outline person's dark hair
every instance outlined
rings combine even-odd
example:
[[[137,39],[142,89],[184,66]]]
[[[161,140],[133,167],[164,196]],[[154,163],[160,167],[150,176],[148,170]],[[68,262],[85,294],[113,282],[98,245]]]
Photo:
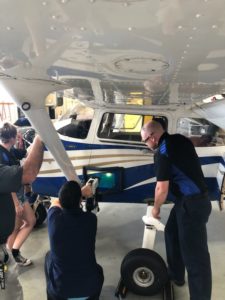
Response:
[[[60,204],[62,207],[63,208],[69,209],[78,208],[80,204],[81,194],[82,196],[80,185],[75,181],[68,181],[60,188],[59,193],[59,200]]]
[[[17,134],[17,130],[16,126],[13,125],[9,123],[4,123],[2,127],[1,129],[0,127],[0,140],[4,143],[8,143],[11,138],[16,138]]]

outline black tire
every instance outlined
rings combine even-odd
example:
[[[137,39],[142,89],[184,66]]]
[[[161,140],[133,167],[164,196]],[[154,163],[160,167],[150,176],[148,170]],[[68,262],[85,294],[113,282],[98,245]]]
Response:
[[[168,274],[166,265],[164,261],[161,256],[152,250],[143,248],[141,248],[130,251],[124,258],[121,265],[121,277],[127,289],[136,294],[146,296],[151,296],[161,292],[168,280]]]
[[[47,213],[45,208],[43,204],[39,203],[35,211],[36,221],[35,228],[41,225],[45,220],[47,216]]]

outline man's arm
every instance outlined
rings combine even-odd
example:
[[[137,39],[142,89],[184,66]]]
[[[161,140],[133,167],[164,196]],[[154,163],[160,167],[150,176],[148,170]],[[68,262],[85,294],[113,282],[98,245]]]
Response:
[[[43,159],[44,145],[39,136],[36,136],[33,142],[26,158],[24,162],[23,167],[22,182],[23,184],[27,184],[32,182],[35,180],[38,173],[40,169]]]
[[[19,165],[7,166],[0,163],[0,193],[6,193],[17,192],[21,186],[21,184],[26,184],[30,183],[34,181],[40,169],[43,158],[44,145],[39,136],[36,136],[29,152],[24,162],[23,167],[17,166]]]
[[[165,202],[168,194],[169,186],[169,181],[157,181],[155,191],[154,206],[152,210],[152,216],[159,219],[160,217],[160,209],[161,205]]]

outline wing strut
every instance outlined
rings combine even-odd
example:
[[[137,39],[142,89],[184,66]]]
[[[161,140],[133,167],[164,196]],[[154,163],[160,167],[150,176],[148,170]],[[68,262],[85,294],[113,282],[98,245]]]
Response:
[[[80,183],[80,181],[59,137],[50,119],[45,107],[45,99],[48,94],[53,91],[65,89],[69,87],[59,82],[52,80],[26,79],[28,78],[10,78],[9,80],[5,80],[4,84],[12,97],[17,104],[23,111],[30,121],[32,125],[37,132],[40,136],[58,164],[68,181],[69,180],[75,180]]]
[[[41,137],[48,149],[51,153],[61,169],[68,181],[69,180],[75,180],[79,182],[79,179],[71,162],[55,129],[45,109],[37,109],[26,111],[25,112],[28,118],[31,122],[33,126]]]

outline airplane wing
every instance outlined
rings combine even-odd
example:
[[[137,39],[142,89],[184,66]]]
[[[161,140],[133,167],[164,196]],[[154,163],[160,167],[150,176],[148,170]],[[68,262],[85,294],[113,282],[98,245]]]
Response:
[[[224,24],[225,12],[218,8],[224,6],[225,0],[205,1],[197,1],[173,0],[169,1],[129,0],[125,1],[111,0],[78,0],[74,1],[64,0],[57,1],[51,0],[40,1],[32,0],[21,0],[19,6],[15,10],[16,0],[0,0],[1,7],[0,34],[1,41],[0,52],[0,73],[2,79],[25,78],[28,90],[32,80],[43,80],[54,79],[67,82],[72,89],[74,97],[79,97],[83,100],[99,101],[98,96],[102,97],[104,103],[131,105],[135,98],[141,99],[141,105],[175,105],[180,106],[194,103],[207,97],[217,94],[222,94],[225,89],[225,55],[224,42],[225,28]],[[95,88],[94,81],[100,81],[101,90]]]
[[[225,30],[225,19],[224,0],[204,1],[169,0],[161,1],[139,0],[78,0],[74,1],[68,0],[22,0],[18,1],[14,0],[0,0],[1,9],[0,24],[0,79],[14,97],[16,102],[23,110],[44,140],[68,178],[71,178],[74,171],[65,154],[61,155],[63,150],[50,121],[47,120],[43,101],[49,92],[57,90],[64,91],[68,87],[73,98],[99,105],[126,106],[138,105],[143,110],[147,107],[166,107],[173,110],[189,107],[207,97],[217,94],[223,94],[225,90],[225,46],[224,42]],[[219,124],[223,120],[217,111],[204,107],[199,110]],[[23,106],[26,101],[32,105],[29,109]]]

